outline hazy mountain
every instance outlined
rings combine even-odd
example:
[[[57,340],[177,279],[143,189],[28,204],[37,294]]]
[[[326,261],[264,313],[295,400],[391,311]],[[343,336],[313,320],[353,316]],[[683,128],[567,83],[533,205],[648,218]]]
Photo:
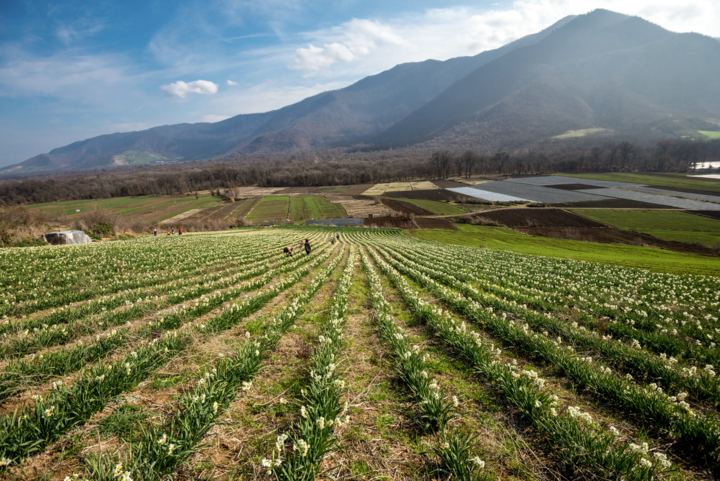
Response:
[[[220,155],[302,151],[329,147],[376,148],[399,147],[420,143],[431,148],[496,148],[549,140],[565,132],[582,129],[648,138],[692,135],[701,130],[719,130],[706,120],[720,120],[720,44],[710,37],[670,32],[639,18],[598,10],[582,16],[566,18],[549,28],[497,49],[471,57],[403,64],[342,89],[326,92],[273,112],[237,116],[219,123],[184,124],[159,127],[140,132],[106,135],[75,143],[25,161],[10,170],[19,171],[92,167],[207,158]]]

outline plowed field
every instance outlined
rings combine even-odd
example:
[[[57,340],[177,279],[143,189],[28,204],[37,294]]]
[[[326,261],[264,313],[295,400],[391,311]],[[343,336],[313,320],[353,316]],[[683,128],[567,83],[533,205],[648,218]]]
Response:
[[[426,215],[433,215],[434,213],[408,202],[401,201],[388,199],[383,199],[382,202],[383,204],[392,209],[403,214]]]
[[[559,209],[536,209],[528,208],[526,209],[501,209],[480,214],[477,216],[492,222],[514,228],[521,227],[534,227],[557,228],[571,227],[576,228],[599,228],[606,227],[605,225],[566,211]]]

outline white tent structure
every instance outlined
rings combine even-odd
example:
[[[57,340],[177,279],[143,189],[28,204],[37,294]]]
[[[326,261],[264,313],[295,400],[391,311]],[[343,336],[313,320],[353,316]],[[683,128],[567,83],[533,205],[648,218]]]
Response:
[[[43,239],[50,245],[57,245],[78,244],[91,243],[92,239],[82,231],[74,230],[72,231],[59,231],[48,233],[43,235]]]

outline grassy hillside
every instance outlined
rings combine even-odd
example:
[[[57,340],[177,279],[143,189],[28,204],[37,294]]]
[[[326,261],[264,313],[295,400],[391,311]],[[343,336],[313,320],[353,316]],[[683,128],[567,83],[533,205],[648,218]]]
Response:
[[[632,183],[645,184],[650,186],[667,187],[701,190],[720,192],[720,181],[704,180],[691,178],[683,174],[662,174],[658,175],[646,174],[620,173],[589,173],[587,174],[556,174],[576,178],[582,178],[589,179]]]
[[[406,234],[419,239],[449,244],[505,250],[523,254],[572,259],[603,264],[645,269],[655,272],[720,276],[720,259],[718,258],[680,253],[650,248],[611,244],[604,244],[530,236],[502,227],[475,226],[462,224],[456,224],[459,230],[455,231],[443,230],[409,230]]]
[[[575,209],[574,212],[590,219],[620,228],[627,229],[650,234],[662,239],[673,240],[685,242],[698,242],[711,247],[720,242],[720,221],[683,212],[661,211],[583,209]]]

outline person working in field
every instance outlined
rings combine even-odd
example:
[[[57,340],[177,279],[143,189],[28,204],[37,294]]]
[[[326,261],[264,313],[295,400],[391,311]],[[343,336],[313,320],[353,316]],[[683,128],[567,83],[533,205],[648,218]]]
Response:
[[[285,246],[284,251],[285,255],[288,256],[292,257],[293,256],[294,246],[291,245],[286,247]]]
[[[339,242],[339,231],[336,232],[336,237]]]
[[[335,241],[335,237],[331,236],[330,240],[331,244],[333,244],[334,246]]]
[[[309,241],[309,239],[305,239],[304,247],[307,255],[309,255],[311,252],[311,247]]]

